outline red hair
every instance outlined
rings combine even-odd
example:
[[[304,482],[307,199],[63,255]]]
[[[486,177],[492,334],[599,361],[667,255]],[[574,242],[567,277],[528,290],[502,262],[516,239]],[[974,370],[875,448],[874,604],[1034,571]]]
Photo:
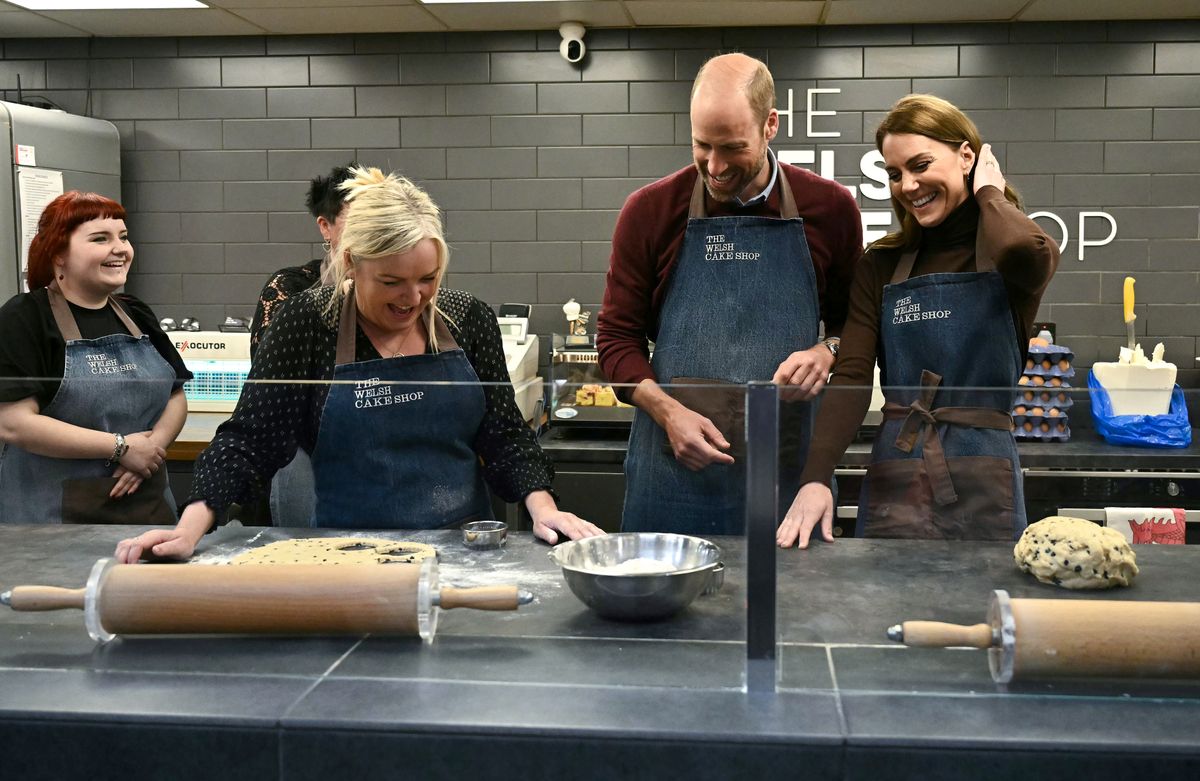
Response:
[[[37,232],[30,245],[28,258],[27,281],[30,290],[36,290],[48,286],[54,277],[54,259],[64,255],[69,245],[71,235],[78,226],[91,220],[107,218],[124,220],[127,213],[120,203],[97,193],[71,190],[56,198],[46,206],[39,219]]]

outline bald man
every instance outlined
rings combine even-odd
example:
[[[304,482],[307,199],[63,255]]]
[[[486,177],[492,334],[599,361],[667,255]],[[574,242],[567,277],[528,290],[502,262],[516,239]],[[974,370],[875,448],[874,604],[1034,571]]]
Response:
[[[859,209],[846,188],[803,169],[778,162],[769,146],[779,128],[773,80],[764,63],[739,53],[711,58],[699,71],[693,86],[690,110],[693,164],[636,191],[626,200],[615,229],[603,306],[598,319],[597,344],[602,371],[612,382],[629,385],[618,392],[637,407],[625,466],[626,490],[622,530],[735,535],[743,532],[745,499],[743,384],[769,380],[786,387],[781,423],[780,496],[792,496],[807,453],[815,399],[833,368],[855,265],[863,251]],[[653,360],[649,358],[648,340],[656,343]],[[822,319],[826,338],[818,340]]]

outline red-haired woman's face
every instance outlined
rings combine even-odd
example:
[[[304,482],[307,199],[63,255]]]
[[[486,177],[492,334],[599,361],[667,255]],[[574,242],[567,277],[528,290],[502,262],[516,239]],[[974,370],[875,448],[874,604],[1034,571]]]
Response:
[[[63,285],[95,292],[112,293],[125,284],[134,253],[124,220],[112,218],[99,218],[81,223],[72,233],[65,255],[56,261],[58,272],[64,276]]]

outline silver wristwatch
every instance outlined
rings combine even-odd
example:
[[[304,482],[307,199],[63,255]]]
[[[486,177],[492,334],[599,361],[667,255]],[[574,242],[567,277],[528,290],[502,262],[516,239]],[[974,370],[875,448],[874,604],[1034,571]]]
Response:
[[[126,442],[124,435],[119,433],[114,433],[115,441],[114,448],[111,457],[105,463],[105,467],[113,467],[117,465],[122,457],[127,453],[129,446]]]
[[[837,358],[840,347],[840,338],[832,337],[822,341],[822,343],[832,354],[835,359]]]

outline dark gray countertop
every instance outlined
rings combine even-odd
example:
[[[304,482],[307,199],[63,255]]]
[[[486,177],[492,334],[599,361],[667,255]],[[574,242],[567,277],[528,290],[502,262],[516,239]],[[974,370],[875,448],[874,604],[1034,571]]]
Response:
[[[1015,597],[1200,601],[1200,547],[1138,547],[1140,577],[1130,589],[1080,595],[1038,583],[1014,569],[1008,544],[846,540],[807,551],[779,551],[779,693],[759,696],[743,692],[745,550],[742,538],[716,538],[728,567],[725,586],[673,619],[644,625],[598,619],[572,596],[539,541],[517,534],[501,552],[468,552],[452,532],[374,532],[369,535],[426,541],[440,547],[442,584],[466,586],[516,582],[536,593],[536,602],[514,613],[445,612],[433,645],[408,638],[128,638],[100,647],[88,640],[79,612],[17,613],[0,608],[0,754],[17,777],[81,777],[99,755],[110,759],[98,777],[210,777],[217,761],[227,777],[304,778],[405,772],[412,777],[698,777],[778,774],[780,767],[801,767],[813,778],[1010,776],[1036,766],[1044,771],[1104,767],[1111,777],[1196,778],[1200,773],[1200,683],[1175,681],[1040,681],[996,687],[981,651],[908,649],[886,642],[883,631],[898,620],[924,618],[966,623],[983,622],[990,590],[1004,587]],[[0,526],[0,590],[21,583],[82,586],[92,562],[108,553],[132,527]],[[291,536],[338,535],[331,531],[227,527],[206,539],[194,562],[219,563],[251,545]],[[187,759],[198,758],[200,770],[184,772]]]

